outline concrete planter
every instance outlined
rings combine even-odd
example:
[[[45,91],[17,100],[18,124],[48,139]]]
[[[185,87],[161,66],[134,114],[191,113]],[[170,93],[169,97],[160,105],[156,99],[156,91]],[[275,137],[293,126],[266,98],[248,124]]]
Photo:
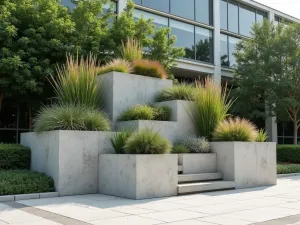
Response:
[[[128,155],[106,154],[101,154],[99,157],[99,193],[133,199],[142,199],[172,196],[177,195],[178,174],[177,155],[166,154],[164,155]]]
[[[209,173],[213,173],[217,172],[217,167],[216,160],[217,156],[216,153],[198,154],[200,153],[189,153],[187,154],[178,154],[178,164],[183,166],[183,174],[188,174]]]
[[[230,180],[235,181],[236,188],[243,188],[263,186],[275,185],[277,181],[276,166],[276,143],[267,143],[245,142],[212,142],[211,144],[213,152],[217,153],[217,170],[223,173],[224,180]]]
[[[81,194],[98,193],[98,155],[101,153],[109,153],[113,151],[108,140],[109,132],[83,131],[49,131],[51,132],[35,133],[25,133],[21,134],[21,144],[30,147],[32,152],[31,161],[31,169],[35,171],[42,172],[53,178],[56,190],[60,196]]]

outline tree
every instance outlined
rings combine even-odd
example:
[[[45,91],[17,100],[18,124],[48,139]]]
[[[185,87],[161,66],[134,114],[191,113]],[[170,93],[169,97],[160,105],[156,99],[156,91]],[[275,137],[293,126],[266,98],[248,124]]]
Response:
[[[236,84],[239,87],[232,91],[238,98],[235,105],[235,111],[250,118],[270,116],[277,116],[278,120],[291,120],[294,124],[294,144],[297,144],[297,132],[300,125],[300,27],[297,23],[288,26],[280,24],[277,26],[266,20],[263,23],[254,25],[251,39],[243,39],[237,46],[236,58],[237,64],[237,68],[234,79]]]

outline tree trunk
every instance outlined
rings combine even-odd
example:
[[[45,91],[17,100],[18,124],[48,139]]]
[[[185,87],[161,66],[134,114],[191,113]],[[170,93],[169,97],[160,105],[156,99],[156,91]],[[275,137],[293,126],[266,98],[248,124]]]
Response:
[[[297,120],[295,121],[293,121],[294,127],[294,133],[293,142],[296,146],[298,143],[297,139],[298,137],[298,129]]]

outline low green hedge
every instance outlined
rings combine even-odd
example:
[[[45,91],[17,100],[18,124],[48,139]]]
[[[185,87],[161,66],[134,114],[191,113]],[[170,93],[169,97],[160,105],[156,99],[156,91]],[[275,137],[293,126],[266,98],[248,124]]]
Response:
[[[278,164],[277,167],[277,174],[285,174],[296,173],[300,173],[300,164]]]
[[[55,190],[54,187],[54,183],[52,179],[44,174],[43,174],[36,172],[29,171],[23,170],[0,170],[0,196],[3,195],[26,194],[33,193],[52,192]]]
[[[295,163],[299,163],[300,165],[300,145],[278,145],[277,148],[277,162],[284,162]]]
[[[24,146],[17,144],[0,144],[0,169],[6,169],[4,170],[13,169],[30,169],[31,150],[28,148]]]

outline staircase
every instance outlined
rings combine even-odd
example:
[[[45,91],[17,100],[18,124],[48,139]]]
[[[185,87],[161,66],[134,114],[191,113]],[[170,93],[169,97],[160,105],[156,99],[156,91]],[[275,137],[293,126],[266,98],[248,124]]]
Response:
[[[223,178],[222,174],[218,172],[210,173],[188,174],[183,174],[183,167],[182,165],[178,165],[178,194],[186,194],[200,192],[214,191],[221,190],[234,189],[236,184],[232,181],[224,181]]]

